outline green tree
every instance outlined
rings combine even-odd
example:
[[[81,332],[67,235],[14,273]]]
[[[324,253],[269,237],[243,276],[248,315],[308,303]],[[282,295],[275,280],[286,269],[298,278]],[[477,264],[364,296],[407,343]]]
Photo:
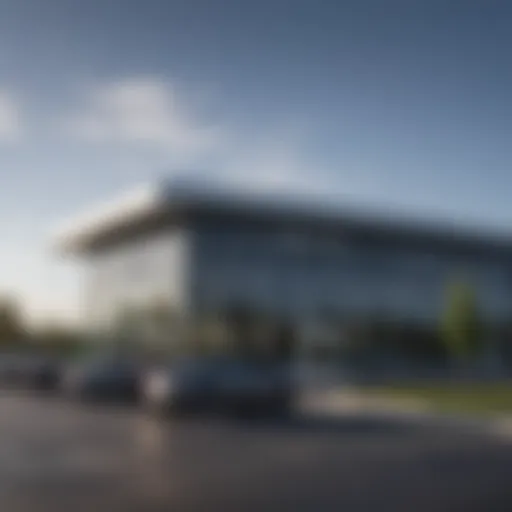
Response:
[[[176,338],[179,337],[179,315],[172,303],[165,298],[157,297],[152,300],[145,311],[144,324],[145,335],[151,343],[162,348],[166,348],[171,349],[176,343]]]
[[[257,321],[257,314],[251,307],[241,302],[234,302],[226,307],[224,314],[224,319],[231,334],[231,339],[232,349],[235,353],[246,354],[251,352],[252,348],[255,329],[255,325]]]
[[[57,355],[74,355],[79,354],[85,350],[85,342],[82,334],[79,330],[57,324],[50,324],[36,331],[34,336],[34,340],[39,347]]]
[[[142,314],[140,308],[130,304],[123,304],[118,307],[112,322],[110,335],[113,348],[118,349],[124,349],[135,346],[136,344],[140,342],[142,327]]]
[[[0,343],[5,345],[19,342],[21,339],[25,338],[26,332],[21,317],[18,306],[14,301],[8,298],[0,299]]]
[[[483,325],[480,316],[475,293],[471,286],[464,282],[460,281],[456,281],[449,286],[447,290],[447,299],[445,312],[442,324],[442,338],[448,353],[453,357],[457,359],[468,359],[476,356],[482,351],[482,345]]]

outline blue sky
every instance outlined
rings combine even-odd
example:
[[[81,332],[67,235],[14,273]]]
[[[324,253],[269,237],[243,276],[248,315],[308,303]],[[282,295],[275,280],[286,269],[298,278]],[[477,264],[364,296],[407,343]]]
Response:
[[[146,0],[1,0],[0,5],[0,225],[3,234],[0,253],[0,289],[21,296],[32,318],[71,317],[78,309],[76,272],[56,259],[49,249],[49,233],[58,222],[123,190],[168,173],[200,172],[247,187],[326,192],[347,201],[395,209],[421,217],[436,217],[509,229],[510,219],[512,107],[512,6],[508,1],[394,0],[329,1],[325,0]]]

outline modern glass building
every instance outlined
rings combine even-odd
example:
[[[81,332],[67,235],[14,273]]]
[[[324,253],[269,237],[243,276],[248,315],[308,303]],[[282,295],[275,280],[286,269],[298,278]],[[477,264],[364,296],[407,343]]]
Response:
[[[110,331],[122,315],[133,321],[138,313],[158,304],[161,317],[168,311],[190,325],[240,308],[261,318],[285,323],[294,334],[294,351],[322,337],[336,336],[355,318],[374,316],[435,324],[443,311],[447,286],[454,280],[465,281],[474,291],[483,315],[491,322],[507,322],[512,316],[512,239],[443,225],[433,226],[396,217],[362,214],[300,201],[214,190],[169,183],[142,191],[80,220],[74,221],[59,233],[58,242],[61,250],[83,256],[87,274],[84,298],[87,324],[96,331]]]

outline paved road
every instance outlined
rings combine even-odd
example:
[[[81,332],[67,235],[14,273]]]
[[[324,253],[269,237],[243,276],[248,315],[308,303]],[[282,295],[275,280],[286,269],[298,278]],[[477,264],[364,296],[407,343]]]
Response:
[[[220,420],[207,422],[191,421],[163,424],[149,419],[130,408],[84,407],[46,398],[24,397],[0,394],[0,510],[8,512],[151,511],[314,511],[396,511],[435,512],[512,511],[512,446],[471,433],[446,428],[414,425],[354,416],[336,420],[298,420],[292,424],[232,424]]]

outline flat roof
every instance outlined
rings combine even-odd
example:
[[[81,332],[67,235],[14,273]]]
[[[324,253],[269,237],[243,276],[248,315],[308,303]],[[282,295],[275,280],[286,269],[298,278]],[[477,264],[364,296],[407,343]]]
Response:
[[[151,225],[155,220],[199,213],[204,215],[221,214],[254,219],[265,219],[269,221],[313,224],[317,226],[336,227],[362,232],[382,239],[386,238],[455,246],[469,250],[496,250],[512,254],[512,233],[499,233],[495,230],[471,227],[448,219],[435,221],[410,217],[396,211],[349,207],[342,199],[334,201],[332,197],[323,199],[317,196],[299,196],[290,194],[260,193],[230,188],[210,183],[206,184],[175,180],[170,180],[137,188],[118,198],[70,220],[56,230],[53,240],[59,252],[77,254],[85,253],[101,240],[107,240],[121,233],[128,233],[138,226]]]

